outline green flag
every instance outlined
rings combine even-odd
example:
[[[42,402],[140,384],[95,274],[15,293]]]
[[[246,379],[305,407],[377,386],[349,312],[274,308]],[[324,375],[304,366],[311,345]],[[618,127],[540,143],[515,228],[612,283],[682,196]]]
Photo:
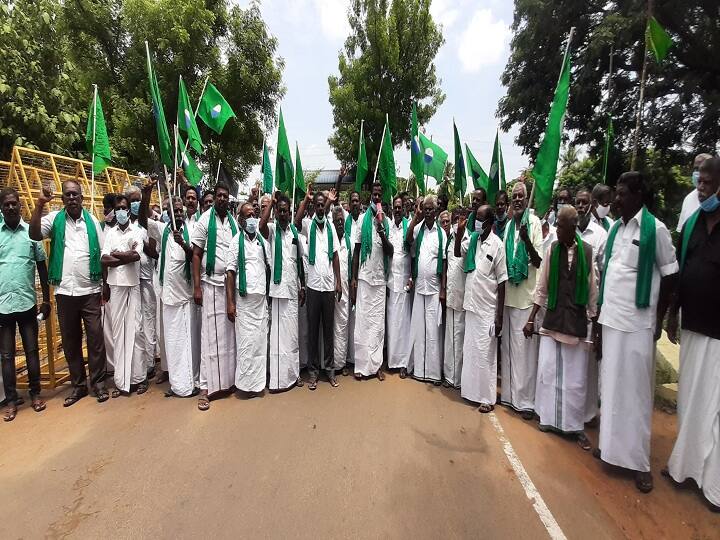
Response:
[[[359,146],[356,171],[355,184],[355,190],[359,192],[363,186],[369,170],[364,135],[364,124],[362,121],[359,140]]]
[[[95,88],[88,112],[88,120],[86,134],[86,147],[91,156],[94,174],[99,175],[110,165],[111,159],[111,154],[104,116],[97,88]]]
[[[445,166],[448,155],[443,149],[434,143],[423,134],[419,133],[420,148],[423,157],[424,169],[424,174],[435,178],[439,184],[443,181]]]
[[[161,161],[166,167],[173,168],[173,163],[172,143],[170,139],[157,79],[153,70],[150,57],[149,48],[147,50],[147,67],[153,111],[158,139],[158,143]]]
[[[660,63],[665,59],[671,46],[673,45],[673,41],[667,32],[652,15],[648,20],[646,31],[646,39],[648,47],[652,50],[657,62]]]
[[[568,101],[569,93],[571,67],[569,46],[564,57],[560,76],[550,110],[546,131],[539,149],[531,175],[535,180],[534,199],[535,214],[540,217],[545,215],[550,206],[554,184],[557,172],[557,168],[560,149],[563,123]]]
[[[295,174],[295,198],[296,202],[302,199],[306,195],[307,189],[304,179],[304,175],[302,167],[301,162],[298,146],[296,142],[296,151]]]
[[[177,125],[179,130],[185,132],[188,137],[188,144],[198,153],[203,153],[204,149],[195,118],[194,112],[191,105],[183,79],[179,77],[179,87],[177,117]]]
[[[496,130],[496,136],[493,149],[492,159],[488,177],[487,198],[489,204],[494,205],[497,194],[500,191],[505,189],[505,178],[504,163],[502,157],[502,152],[499,140],[499,134]]]
[[[201,98],[198,111],[198,115],[208,127],[217,133],[221,134],[227,121],[236,116],[229,104],[213,84],[208,82]]]
[[[416,179],[416,184],[418,187],[420,194],[424,196],[426,192],[425,179],[425,170],[423,160],[423,154],[420,146],[417,113],[416,106],[414,102],[413,105],[411,123],[411,164],[410,168]]]
[[[197,186],[202,179],[203,175],[196,162],[191,154],[189,149],[186,150],[185,142],[178,133],[178,146],[177,151],[178,163],[177,165],[182,166],[183,170],[188,181],[192,186]]]
[[[472,153],[468,145],[466,143],[466,151],[468,166],[473,182],[474,189],[482,188],[488,191],[488,176],[482,167]]]
[[[612,144],[612,140],[614,136],[614,129],[613,125],[612,116],[608,113],[608,125],[606,133],[604,153],[603,162],[603,171],[602,175],[603,183],[607,183],[607,172],[609,153]]]
[[[379,181],[382,186],[383,197],[383,201],[390,204],[392,203],[392,199],[397,192],[397,181],[392,141],[389,126],[386,120],[382,144],[378,158],[379,161],[378,168]]]
[[[266,143],[264,140],[263,149],[263,154],[261,168],[262,176],[263,180],[262,185],[262,190],[263,194],[268,193],[272,193],[273,187],[273,174],[270,161],[268,148]]]
[[[280,109],[279,118],[278,137],[276,149],[276,165],[275,169],[276,181],[276,187],[281,191],[291,195],[294,179],[293,165],[282,113],[282,109]]]
[[[467,180],[466,169],[459,134],[455,123],[453,120],[454,136],[455,166],[454,177],[454,189],[456,194],[460,193],[460,200],[463,201],[467,188]]]

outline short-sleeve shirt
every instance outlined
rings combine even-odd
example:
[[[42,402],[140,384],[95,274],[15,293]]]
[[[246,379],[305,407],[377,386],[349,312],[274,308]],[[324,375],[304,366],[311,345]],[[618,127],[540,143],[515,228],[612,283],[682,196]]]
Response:
[[[654,328],[661,277],[676,273],[679,268],[669,231],[661,221],[655,219],[656,237],[655,264],[653,265],[651,290],[649,307],[640,309],[636,307],[635,300],[639,249],[641,210],[625,224],[621,220],[614,241],[611,257],[605,270],[605,281],[603,293],[603,302],[599,319],[600,324],[620,331],[631,332]]]
[[[163,281],[160,293],[163,304],[170,306],[179,306],[192,300],[192,278],[187,279],[186,272],[186,251],[174,239],[171,229],[166,242]],[[158,253],[162,259],[162,237],[166,229],[171,228],[171,224],[153,221],[148,221],[148,235],[156,241]],[[160,258],[158,264],[158,273],[160,269]],[[184,222],[183,227],[188,225]]]
[[[76,221],[68,214],[66,216],[65,245],[61,283],[54,288],[55,295],[82,296],[101,292],[101,283],[90,280],[90,269],[89,244],[86,225],[82,214]],[[41,218],[41,234],[44,239],[49,238],[55,218],[59,212],[54,210]],[[91,215],[91,219],[95,226],[100,247],[102,249],[104,240],[103,231],[97,219]]]
[[[592,220],[590,220],[584,231],[576,230],[582,240],[592,247],[595,275],[598,281],[604,266],[604,262],[605,248],[607,240],[607,234],[602,226]]]
[[[538,269],[530,261],[528,256],[528,278],[517,284],[509,283],[506,285],[505,298],[505,306],[520,309],[526,309],[532,306],[535,287]],[[542,257],[543,251],[543,241],[541,224],[538,218],[533,214],[529,214],[529,224],[528,231],[531,243],[539,256]],[[519,227],[517,227],[514,219],[510,218],[505,229],[505,235],[504,242],[507,243],[510,234],[514,234],[514,245],[516,250],[521,240],[519,236]]]
[[[274,280],[275,239],[276,223],[270,223],[267,225],[269,233],[267,240],[267,252],[270,260],[271,276],[269,293],[270,297],[277,298],[290,299],[297,298],[298,292],[298,284],[299,280],[297,262],[298,251],[300,251],[300,257],[302,257],[302,239],[300,236],[296,242],[289,224],[285,230],[280,229],[280,240],[282,244],[282,273],[280,283],[276,284]]]
[[[245,265],[247,294],[254,294],[265,295],[266,291],[266,255],[268,247],[267,242],[264,247],[257,232],[252,240],[243,229],[231,240],[228,259],[227,272],[235,272],[236,276],[235,283],[236,289],[239,289],[239,276],[238,267],[239,245],[240,234],[244,235]]]
[[[139,256],[143,248],[143,243],[147,235],[145,230],[137,225],[131,223],[123,230],[118,225],[108,230],[102,250],[102,255],[111,255],[113,251],[123,252],[130,251],[136,251]],[[140,262],[136,261],[131,263],[114,267],[107,268],[107,280],[108,285],[130,287],[139,285],[140,273]]]
[[[0,222],[0,314],[20,313],[27,311],[36,305],[35,282],[35,270],[37,262],[46,260],[45,251],[40,243],[30,239],[28,225],[21,220],[14,230],[5,222]]]
[[[492,232],[483,242],[479,238],[475,256],[475,262],[476,270],[466,273],[465,292],[463,306],[465,310],[480,316],[494,317],[497,301],[497,287],[508,279],[504,244],[502,240]],[[469,248],[470,237],[466,236],[462,241],[461,253],[465,257]]]
[[[362,259],[360,257],[358,279],[364,281],[372,286],[376,286],[385,285],[386,281],[385,275],[384,256],[382,241],[376,227],[376,220],[373,215],[372,222],[372,247],[371,252],[363,264]],[[360,215],[357,222],[357,227],[355,230],[354,249],[360,249],[362,233],[362,226],[366,213],[371,211],[369,209],[367,212]]]
[[[206,268],[208,233],[209,223],[211,212],[208,211],[203,213],[198,221],[194,224],[190,238],[191,243],[204,251],[201,263],[201,280],[218,287],[224,286],[224,279],[226,271],[230,243],[234,235],[232,229],[230,222],[231,217],[228,212],[223,220],[218,214],[215,214],[216,218],[217,231],[216,242],[216,255],[213,276],[207,275]]]
[[[444,249],[447,244],[447,238],[444,231],[440,228],[436,221],[434,221],[432,227],[428,229],[424,221],[414,227],[413,234],[413,242],[417,241],[417,237],[421,229],[424,228],[424,232],[417,263],[418,273],[414,284],[416,293],[423,295],[431,295],[440,293],[441,276],[437,272],[439,258],[444,260],[446,256],[445,249]],[[440,248],[440,241],[438,237],[438,231],[442,238],[442,251]],[[413,243],[413,254],[415,249],[415,244]]]
[[[393,255],[391,259],[390,270],[388,280],[388,288],[392,291],[398,293],[403,292],[411,273],[411,257],[409,251],[405,251],[405,240],[403,232],[403,222],[396,224],[393,218],[390,222],[389,242],[393,245]]]
[[[333,253],[337,253],[339,246],[339,240],[332,224],[326,219],[322,229],[318,225],[316,228],[316,239],[315,264],[311,265],[308,260],[306,279],[306,286],[316,291],[327,292],[331,292],[335,290],[335,286],[334,273],[331,260],[328,256],[328,230],[333,237]],[[304,219],[303,221],[301,234],[304,236],[307,243],[309,253],[310,232],[313,219]]]
[[[152,280],[155,267],[155,259],[147,255],[143,249],[140,254],[141,259],[140,260],[139,273],[140,271],[140,279],[145,280]],[[138,221],[136,219],[133,223],[136,227],[141,227]],[[146,242],[151,236],[148,231],[145,241]],[[157,248],[159,254],[160,248],[158,245]]]
[[[464,271],[464,256],[456,257],[454,250],[457,231],[452,230],[444,247],[446,254],[447,264],[446,302],[446,306],[456,311],[463,311],[465,289],[466,275]],[[464,231],[463,238],[468,237],[467,231]]]

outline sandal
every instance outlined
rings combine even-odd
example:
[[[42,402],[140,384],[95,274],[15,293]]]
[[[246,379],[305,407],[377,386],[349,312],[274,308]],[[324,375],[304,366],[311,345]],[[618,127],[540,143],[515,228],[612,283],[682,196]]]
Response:
[[[350,372],[348,368],[347,367],[343,367],[342,370],[342,375],[344,376],[348,376]]]
[[[69,396],[64,400],[63,407],[69,407],[71,406],[81,399],[87,396],[87,391],[75,391]]]
[[[532,411],[522,411],[521,414],[522,419],[528,421],[532,420],[534,417],[534,412]]]
[[[580,447],[585,451],[589,451],[592,450],[592,445],[590,441],[585,434],[586,433],[580,433],[577,437],[577,442]]]
[[[46,402],[44,402],[41,398],[36,396],[32,398],[31,408],[37,413],[41,412],[46,409]]]
[[[112,398],[116,398],[120,397],[121,393],[122,392],[118,389],[116,388],[112,390],[111,395]]]
[[[642,493],[648,493],[652,491],[653,487],[653,480],[651,472],[637,472],[635,476],[635,483],[638,490]]]
[[[377,373],[377,377],[379,381],[384,381],[385,379],[385,375],[381,368]]]
[[[3,419],[5,422],[9,422],[14,420],[16,418],[18,409],[17,410],[17,405],[14,403],[12,403],[7,406]]]
[[[333,374],[328,376],[329,382],[333,388],[335,388],[339,386],[339,382],[337,380],[336,376]]]
[[[98,403],[102,403],[108,400],[110,396],[109,393],[106,388],[102,388],[98,390],[96,394],[96,398]]]
[[[157,375],[155,379],[155,384],[161,384],[169,380],[169,375],[167,371],[160,371]]]
[[[302,387],[304,386],[304,382],[302,378],[300,377],[299,376],[296,382],[296,386],[298,387]]]
[[[358,381],[362,381],[362,375],[359,373],[354,373],[354,378]]]
[[[443,381],[442,386],[445,388],[450,388],[451,385],[450,385],[448,381]]]
[[[400,369],[400,373],[399,375],[401,379],[405,379],[407,376],[407,369],[403,367],[403,368]]]
[[[317,386],[317,379],[313,377],[313,378],[310,379],[308,386],[309,390],[313,391],[316,390]]]
[[[433,381],[433,385],[437,387],[441,386],[441,381]]]
[[[147,380],[138,384],[136,392],[138,396],[139,395],[144,394],[148,389],[148,384]]]
[[[481,403],[479,407],[478,406],[478,411],[485,414],[485,413],[489,413],[493,411],[494,409],[494,405],[489,404]]]
[[[205,392],[205,394],[201,394],[198,399],[198,409],[201,411],[205,411],[209,410],[210,406],[210,402],[209,401],[208,396]]]

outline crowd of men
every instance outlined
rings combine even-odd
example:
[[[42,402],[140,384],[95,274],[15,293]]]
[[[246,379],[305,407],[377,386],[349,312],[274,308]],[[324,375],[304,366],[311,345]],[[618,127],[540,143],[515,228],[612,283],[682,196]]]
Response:
[[[0,345],[7,421],[13,420],[22,401],[16,392],[15,333],[19,327],[27,366],[32,409],[40,413],[46,406],[40,395],[37,314],[49,316],[50,284],[54,289],[60,333],[73,389],[64,402],[66,408],[92,392],[98,401],[148,390],[149,379],[170,383],[166,396],[196,397],[199,410],[208,411],[212,400],[236,391],[259,395],[305,385],[315,391],[322,375],[333,388],[339,385],[338,374],[385,380],[385,369],[432,384],[458,388],[462,397],[488,414],[497,402],[498,374],[502,383],[499,401],[529,421],[539,417],[539,428],[576,439],[582,450],[593,450],[584,426],[599,422],[599,443],[593,452],[602,462],[634,471],[637,489],[651,491],[650,441],[654,393],[655,347],[667,315],[668,338],[681,344],[677,442],[664,474],[678,482],[693,479],[715,511],[720,504],[720,293],[715,285],[720,277],[720,159],[701,154],[694,163],[695,190],[686,199],[676,247],[666,226],[648,210],[649,185],[640,172],[624,172],[613,191],[608,185],[558,191],[554,208],[545,217],[528,210],[529,189],[520,181],[489,206],[484,189],[473,191],[470,208],[447,211],[447,201],[399,195],[385,205],[381,186],[374,183],[367,208],[356,191],[340,204],[338,191],[308,192],[296,208],[282,192],[260,196],[255,188],[248,199],[232,209],[229,187],[220,183],[201,197],[190,185],[156,209],[149,208],[155,181],[105,197],[102,224],[84,208],[81,186],[73,180],[62,184],[62,210],[47,212],[53,193],[43,188],[28,223],[21,221],[19,194],[9,187],[0,193],[4,221],[0,227]],[[35,268],[42,284],[43,303],[36,307]],[[50,240],[50,264],[45,265],[44,238]],[[82,349],[83,334],[87,343],[87,374]]]

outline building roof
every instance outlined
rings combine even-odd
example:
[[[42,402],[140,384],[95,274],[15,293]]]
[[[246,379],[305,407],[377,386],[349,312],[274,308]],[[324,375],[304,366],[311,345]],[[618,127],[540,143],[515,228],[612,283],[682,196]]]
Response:
[[[339,169],[322,169],[314,182],[316,186],[317,185],[335,185],[340,171]],[[353,184],[355,180],[354,172],[353,174],[346,174],[342,179],[342,184],[345,185]]]

